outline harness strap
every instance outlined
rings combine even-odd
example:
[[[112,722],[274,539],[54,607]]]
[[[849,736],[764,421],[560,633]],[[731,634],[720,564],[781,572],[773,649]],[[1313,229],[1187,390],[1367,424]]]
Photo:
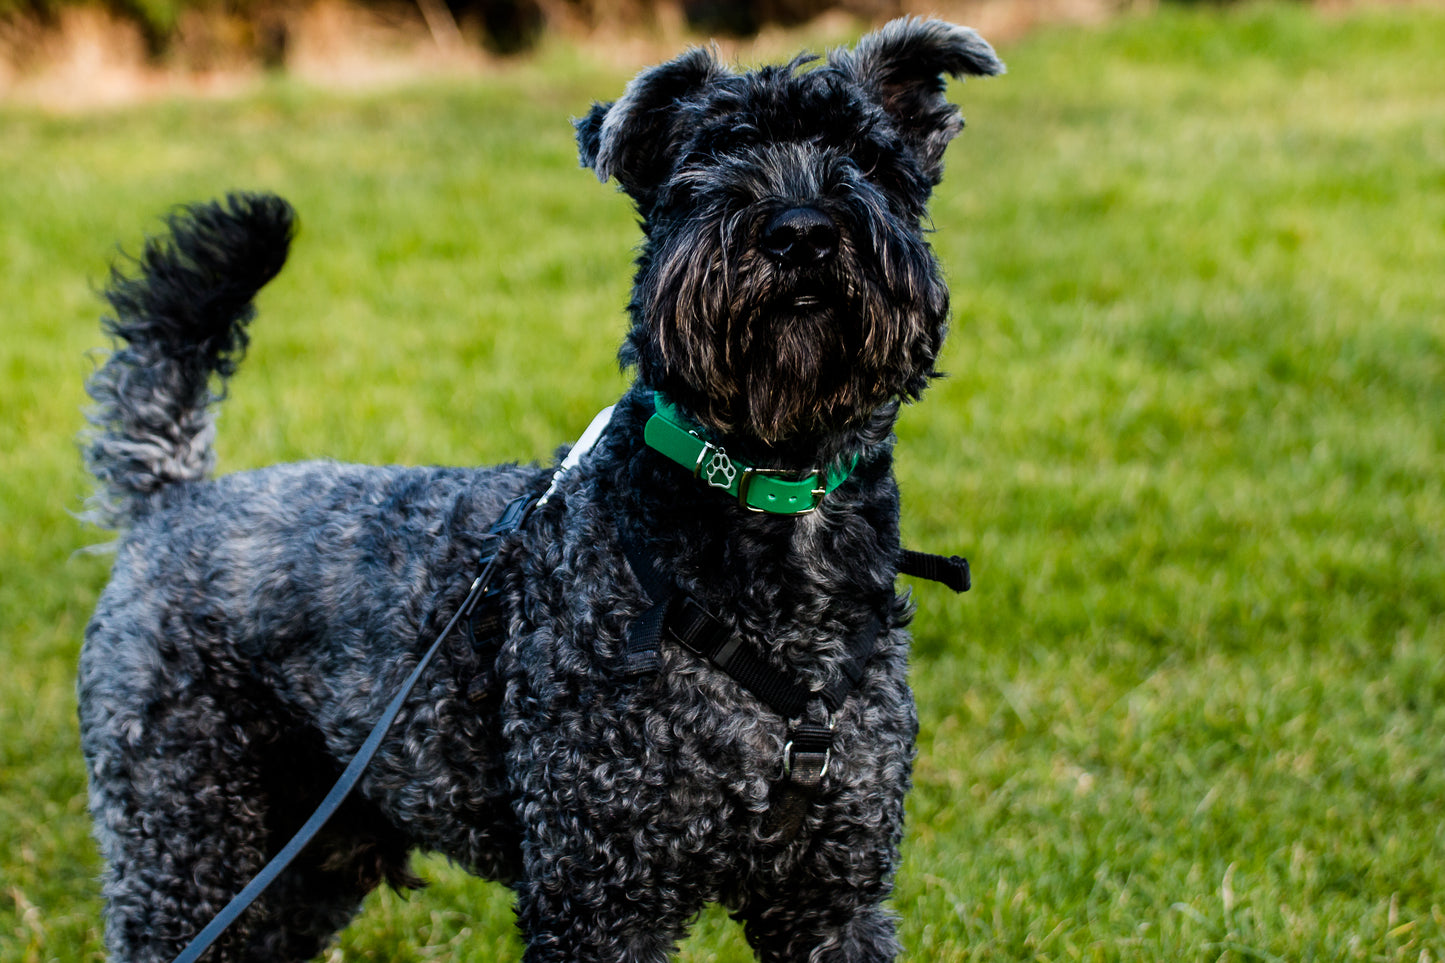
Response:
[[[656,670],[660,665],[659,645],[664,634],[720,669],[785,719],[799,718],[811,700],[821,697],[831,712],[837,710],[862,674],[864,666],[875,646],[879,621],[875,618],[849,641],[850,656],[838,683],[822,691],[813,691],[770,663],[727,624],[686,593],[680,592],[659,574],[649,552],[644,552],[630,534],[623,532],[621,542],[625,557],[652,605],[630,625],[623,655],[623,672],[632,677]]]
[[[968,591],[971,587],[971,576],[968,560],[956,555],[947,557],[904,549],[900,557],[900,573],[941,583],[958,593]]]
[[[726,673],[785,719],[797,719],[811,699],[821,698],[830,712],[837,712],[860,682],[885,625],[877,612],[845,641],[848,657],[840,663],[840,674],[830,685],[816,691],[804,686],[768,662],[725,623],[689,595],[680,592],[658,572],[650,553],[644,551],[629,532],[621,532],[621,544],[627,561],[652,605],[632,621],[624,647],[622,671],[630,677],[654,672],[660,665],[659,647],[664,634]],[[951,558],[904,550],[901,573],[942,582],[960,592],[969,588],[968,561],[957,556]]]
[[[624,646],[622,671],[627,676],[634,677],[655,672],[660,666],[660,645],[665,624],[674,593],[672,586],[657,571],[648,554],[643,552],[630,534],[624,529],[621,533],[621,544],[629,564],[651,605],[632,622]]]
[[[746,644],[740,636],[706,610],[690,596],[678,595],[672,606],[666,627],[670,636],[690,650],[722,670],[785,719],[795,718],[801,715],[813,693],[764,660],[754,647]]]
[[[884,623],[876,611],[862,627],[847,638],[846,645],[849,657],[840,664],[841,674],[819,693],[830,712],[837,712],[854,689],[861,683],[864,672],[877,646],[877,642],[884,630]]]

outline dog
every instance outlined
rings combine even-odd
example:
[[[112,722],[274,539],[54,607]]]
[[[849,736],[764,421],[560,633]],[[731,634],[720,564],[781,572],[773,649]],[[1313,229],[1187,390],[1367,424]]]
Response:
[[[212,947],[209,960],[307,960],[322,950],[376,885],[413,886],[408,854],[425,848],[513,888],[526,961],[664,961],[705,902],[727,906],[761,961],[887,961],[900,952],[888,900],[897,863],[918,722],[906,676],[910,603],[899,592],[899,498],[891,467],[895,416],[935,378],[949,296],[925,233],[926,205],[963,118],[945,96],[945,78],[1000,74],[1004,65],[973,30],[908,17],[829,54],[741,72],[699,48],[638,74],[619,97],[574,121],[581,163],[635,200],[644,234],[620,359],[636,378],[588,447],[564,466],[366,467],[317,460],[213,477],[213,411],[247,346],[255,293],[282,269],[295,226],[290,205],[273,195],[243,194],[179,210],[130,267],[115,268],[107,292],[113,351],[86,384],[93,401],[83,455],[99,482],[89,517],[120,532],[111,578],[86,629],[77,684],[94,828],[105,861],[106,943],[114,961],[168,961],[248,882],[316,807],[424,651],[466,601],[480,558],[494,557],[499,581],[482,619],[445,639],[357,786],[319,835]],[[497,519],[518,500],[533,506],[521,527],[496,533]]]

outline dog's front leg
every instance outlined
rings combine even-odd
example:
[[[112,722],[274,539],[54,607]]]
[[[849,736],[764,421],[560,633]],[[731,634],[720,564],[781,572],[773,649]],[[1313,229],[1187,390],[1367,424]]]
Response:
[[[517,885],[517,919],[526,947],[523,963],[662,963],[669,959],[697,907],[682,911],[676,890],[648,877],[644,870],[609,841],[593,839],[596,848],[587,847],[584,833],[544,852],[528,846],[526,878]],[[563,828],[552,826],[548,835]]]
[[[527,775],[523,806],[523,879],[517,883],[517,921],[527,947],[523,963],[665,963],[703,902],[670,855],[666,834],[655,830],[643,815],[645,790],[603,765],[574,770],[568,763],[582,756],[559,751],[538,762]]]
[[[744,924],[748,942],[762,963],[892,963],[900,954],[894,915],[885,904],[892,891],[892,876],[898,860],[898,834],[894,827],[901,825],[902,795],[875,788],[876,796],[856,790],[841,801],[849,813],[830,812],[814,829],[806,856],[786,874],[754,889],[732,915]],[[873,808],[872,819],[866,818],[868,808]]]
[[[901,950],[895,934],[895,917],[882,905],[887,893],[866,893],[867,887],[845,891],[833,882],[780,891],[767,901],[755,901],[736,916],[744,923],[748,941],[761,963],[893,963]]]

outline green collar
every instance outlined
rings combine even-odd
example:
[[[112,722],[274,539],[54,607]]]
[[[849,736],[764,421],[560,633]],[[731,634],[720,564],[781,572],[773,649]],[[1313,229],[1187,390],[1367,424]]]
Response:
[[[732,459],[723,447],[704,440],[700,427],[691,424],[658,392],[654,392],[655,413],[644,426],[644,439],[647,445],[693,472],[694,477],[737,498],[740,504],[748,510],[784,515],[800,515],[814,511],[825,496],[844,482],[856,466],[857,457],[843,471],[831,471],[826,474],[813,470],[801,472],[752,467]]]

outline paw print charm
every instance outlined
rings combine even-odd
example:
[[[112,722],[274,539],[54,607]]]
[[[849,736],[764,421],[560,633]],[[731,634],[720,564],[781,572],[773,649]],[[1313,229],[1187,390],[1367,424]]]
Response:
[[[729,490],[737,477],[737,468],[731,461],[723,448],[717,448],[705,465],[702,473],[705,481],[711,486]]]

